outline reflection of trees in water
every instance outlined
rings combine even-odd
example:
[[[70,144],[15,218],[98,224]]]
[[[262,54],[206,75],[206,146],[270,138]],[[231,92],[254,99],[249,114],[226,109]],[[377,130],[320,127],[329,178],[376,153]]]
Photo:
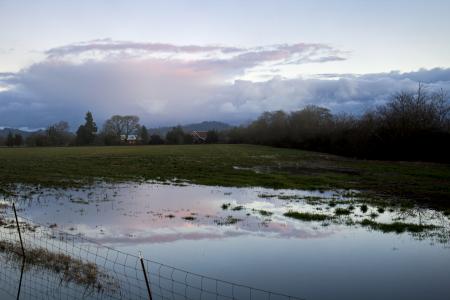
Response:
[[[415,240],[425,240],[431,243],[446,244],[450,244],[450,221],[444,212],[427,207],[417,206],[405,207],[391,206],[387,203],[383,202],[376,202],[376,204],[366,201],[359,201],[362,205],[366,207],[365,211],[361,214],[354,213],[354,205],[359,202],[340,203],[341,207],[334,210],[334,215],[324,215],[313,213],[313,215],[322,216],[328,216],[327,220],[322,223],[323,226],[328,226],[332,224],[353,227],[363,227],[373,231],[377,231],[389,234],[408,234]],[[387,213],[388,220],[383,221],[379,221],[379,214],[373,213],[381,207],[383,209],[382,213]],[[344,210],[349,214],[341,215],[336,212],[337,209]],[[312,204],[312,207],[323,205],[321,204]],[[373,214],[367,214],[370,210]],[[386,207],[392,207],[387,210]]]
[[[425,207],[416,206],[406,208],[404,207],[393,212],[392,220],[400,226],[404,225],[405,230],[399,233],[408,232],[415,240],[428,240],[433,243],[446,244],[450,242],[450,222],[443,212]],[[414,228],[409,230],[407,225],[411,225],[415,226]],[[376,226],[373,226],[372,229],[377,230]],[[388,233],[393,231],[384,231]],[[404,223],[398,221],[406,221]],[[411,224],[409,221],[413,220]],[[382,231],[384,230],[380,229],[378,230]]]

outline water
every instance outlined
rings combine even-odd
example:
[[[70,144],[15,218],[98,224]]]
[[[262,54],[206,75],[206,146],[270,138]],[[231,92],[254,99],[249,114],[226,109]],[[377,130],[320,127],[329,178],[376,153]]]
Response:
[[[147,183],[143,184],[111,184],[99,183],[95,187],[65,190],[39,189],[23,186],[17,199],[19,214],[45,226],[49,226],[75,234],[80,234],[92,240],[132,254],[142,251],[144,257],[194,272],[234,282],[289,294],[308,299],[444,299],[450,297],[450,276],[449,219],[441,213],[425,208],[380,207],[369,205],[366,212],[362,211],[359,193],[338,191],[314,192],[291,190],[273,190],[261,188],[235,188]],[[365,219],[381,223],[391,223],[395,221],[418,224],[432,224],[438,228],[417,233],[384,232],[359,225]],[[334,218],[323,221],[303,221],[283,216],[288,210],[325,214]],[[350,215],[334,216],[337,208],[351,209]],[[6,212],[9,208],[3,205]]]

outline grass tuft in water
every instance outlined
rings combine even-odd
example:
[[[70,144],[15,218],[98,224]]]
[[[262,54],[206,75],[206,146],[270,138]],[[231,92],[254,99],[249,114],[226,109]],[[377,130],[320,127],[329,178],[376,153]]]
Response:
[[[324,221],[331,218],[330,216],[322,214],[318,214],[305,212],[287,211],[289,212],[284,213],[284,216],[300,220],[305,221]]]
[[[234,211],[239,211],[243,209],[244,207],[240,205],[241,206],[237,206],[232,209]]]
[[[273,213],[265,210],[258,210],[259,214],[263,216],[269,216],[273,215]]]
[[[302,198],[309,204],[317,204],[321,203],[324,199],[322,197],[316,196],[306,196]]]
[[[259,194],[258,197],[261,198],[273,198],[278,196],[275,194]]]
[[[223,210],[227,210],[231,205],[231,203],[225,203],[221,205],[221,207]]]
[[[73,203],[87,205],[89,205],[89,201],[84,199],[79,198],[77,199],[71,199],[70,201]]]
[[[242,220],[240,219],[232,217],[234,216],[229,215],[224,219],[214,220],[214,222],[218,225],[230,225],[235,224],[240,221]]]
[[[369,227],[374,230],[378,230],[385,233],[389,233],[393,232],[398,233],[408,232],[415,233],[423,232],[427,230],[435,229],[437,227],[433,225],[414,224],[410,223],[395,222],[393,223],[379,223],[368,219],[364,219],[361,223],[362,226]]]
[[[279,194],[278,199],[283,200],[298,200],[302,199],[302,197],[297,195],[280,195]]]
[[[335,210],[335,214],[338,215],[349,215],[351,214],[351,210],[343,208],[336,208]]]
[[[361,212],[366,213],[368,210],[368,206],[365,204],[363,204],[360,208]]]
[[[376,213],[372,212],[369,216],[370,216],[370,218],[374,219],[378,217],[379,215]]]

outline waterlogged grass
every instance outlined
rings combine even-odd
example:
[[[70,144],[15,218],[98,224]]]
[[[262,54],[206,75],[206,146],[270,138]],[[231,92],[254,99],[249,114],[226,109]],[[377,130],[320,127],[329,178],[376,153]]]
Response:
[[[368,206],[366,204],[362,204],[364,205],[361,205],[360,209],[362,213],[366,213],[368,210]]]
[[[261,198],[272,198],[279,197],[278,195],[274,194],[259,194],[258,197]]]
[[[90,183],[99,179],[109,181],[172,180],[179,179],[183,185],[185,180],[199,184],[229,186],[258,186],[274,188],[312,189],[320,190],[339,189],[351,189],[369,191],[373,194],[391,195],[449,205],[450,195],[450,165],[444,164],[372,161],[356,160],[320,153],[252,145],[185,145],[173,146],[163,145],[158,146],[94,147],[5,148],[0,148],[0,192],[5,193],[11,190],[11,184],[22,183],[56,187],[71,187]]]
[[[377,207],[377,211],[379,214],[383,214],[385,211],[385,209],[381,207],[379,207],[378,209]]]
[[[328,204],[329,206],[330,207],[334,207],[338,204],[334,201],[332,201]]]
[[[235,224],[240,221],[242,220],[237,218],[236,218],[230,215],[225,218],[214,220],[214,222],[218,225],[230,225]]]
[[[27,248],[25,254],[26,254],[24,262],[32,266],[43,268],[47,270],[61,275],[61,280],[67,283],[72,282],[90,288],[92,288],[100,292],[115,292],[118,288],[118,284],[115,279],[99,270],[96,264],[82,261],[60,253],[54,253],[42,248]],[[6,253],[12,259],[18,261],[22,261],[23,257],[18,253],[21,253],[21,246],[17,243],[0,240],[0,252]]]
[[[306,212],[290,211],[284,214],[284,216],[306,222],[313,221],[323,222],[322,226],[336,225],[341,226],[343,225],[352,227],[361,226],[368,229],[385,233],[397,234],[408,233],[412,238],[420,240],[425,239],[435,242],[446,244],[449,242],[450,236],[448,225],[431,224],[421,223],[417,220],[417,224],[412,220],[408,222],[393,218],[388,223],[378,222],[374,219],[379,215],[375,213],[371,214],[372,219],[367,218],[361,219],[354,216],[349,216],[351,212],[349,209],[341,208],[335,208],[335,216],[330,216],[330,215]],[[346,216],[344,219],[337,216]],[[444,213],[441,214],[446,220]],[[432,218],[427,221],[431,221],[435,220]]]
[[[349,215],[351,214],[351,210],[350,209],[342,208],[336,208],[335,210],[335,214],[338,215]]]
[[[225,203],[221,205],[221,207],[223,210],[227,210],[231,205],[231,203]]]
[[[361,223],[362,226],[370,227],[372,229],[381,231],[385,233],[390,233],[394,232],[399,234],[404,232],[417,233],[423,232],[429,230],[436,229],[436,226],[432,225],[417,224],[397,222],[389,223],[379,223],[368,219],[364,219]]]
[[[278,199],[282,200],[286,200],[290,201],[299,200],[303,199],[306,200],[306,197],[304,197],[296,195],[277,195]]]
[[[378,217],[379,215],[378,214],[373,212],[372,214],[371,212],[370,216],[369,214],[370,218],[374,219]]]
[[[273,215],[273,213],[265,210],[258,210],[258,213],[262,216],[269,216]]]
[[[305,221],[324,221],[331,218],[330,216],[323,214],[312,213],[306,212],[289,211],[285,213],[284,212],[284,216],[300,220]]]
[[[70,201],[73,203],[87,205],[89,204],[89,201],[84,199],[71,199]]]

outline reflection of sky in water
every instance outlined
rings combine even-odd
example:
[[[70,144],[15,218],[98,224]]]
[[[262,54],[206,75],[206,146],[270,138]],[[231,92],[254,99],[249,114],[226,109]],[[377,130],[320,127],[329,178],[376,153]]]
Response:
[[[324,232],[319,232],[310,226],[299,226],[299,222],[282,217],[281,214],[293,205],[286,201],[266,198],[262,199],[258,195],[273,191],[262,189],[213,188],[200,186],[190,186],[150,185],[128,185],[104,186],[93,191],[45,191],[43,195],[34,195],[21,202],[19,206],[23,213],[38,223],[56,223],[61,228],[72,231],[100,241],[112,243],[171,242],[181,239],[213,239],[247,235],[270,235],[274,237],[288,237],[309,238],[329,235],[333,230],[328,229]],[[241,221],[223,226],[216,225],[231,215]],[[258,210],[265,210],[276,213],[268,217],[261,216]],[[224,210],[220,207],[225,203],[231,203],[229,209]],[[240,205],[245,208],[234,212],[233,208]],[[196,219],[190,221],[183,219],[190,216]]]
[[[312,196],[348,200],[331,192],[322,193],[286,190],[278,191],[260,188],[235,188],[196,186],[178,186],[158,184],[128,184],[108,185],[104,184],[94,189],[49,191],[31,194],[27,192],[26,200],[19,201],[20,213],[39,223],[48,224],[56,223],[60,229],[75,233],[81,233],[90,238],[133,254],[140,250],[149,258],[175,266],[227,280],[293,294],[312,299],[400,299],[443,299],[450,296],[450,251],[447,244],[435,244],[426,238],[422,241],[412,238],[410,234],[385,234],[356,226],[346,226],[344,221],[340,224],[323,224],[319,222],[304,222],[287,218],[281,214],[291,209],[332,215],[335,209],[341,206],[331,207],[326,203],[311,205],[302,200],[287,201],[278,199],[274,194]],[[421,218],[436,225],[441,221],[432,210],[422,210],[412,216],[398,210],[391,212],[387,209],[375,219],[379,222],[387,222],[402,216],[404,221],[414,222]],[[370,207],[364,215],[356,204],[353,220],[359,220],[376,211],[376,207]],[[220,225],[229,215],[241,220],[234,224]],[[273,212],[272,216],[262,216],[258,210]],[[225,203],[232,203],[226,211],[220,207]],[[195,217],[191,222],[182,218],[188,216]],[[244,206],[242,210],[232,211],[238,205]]]

